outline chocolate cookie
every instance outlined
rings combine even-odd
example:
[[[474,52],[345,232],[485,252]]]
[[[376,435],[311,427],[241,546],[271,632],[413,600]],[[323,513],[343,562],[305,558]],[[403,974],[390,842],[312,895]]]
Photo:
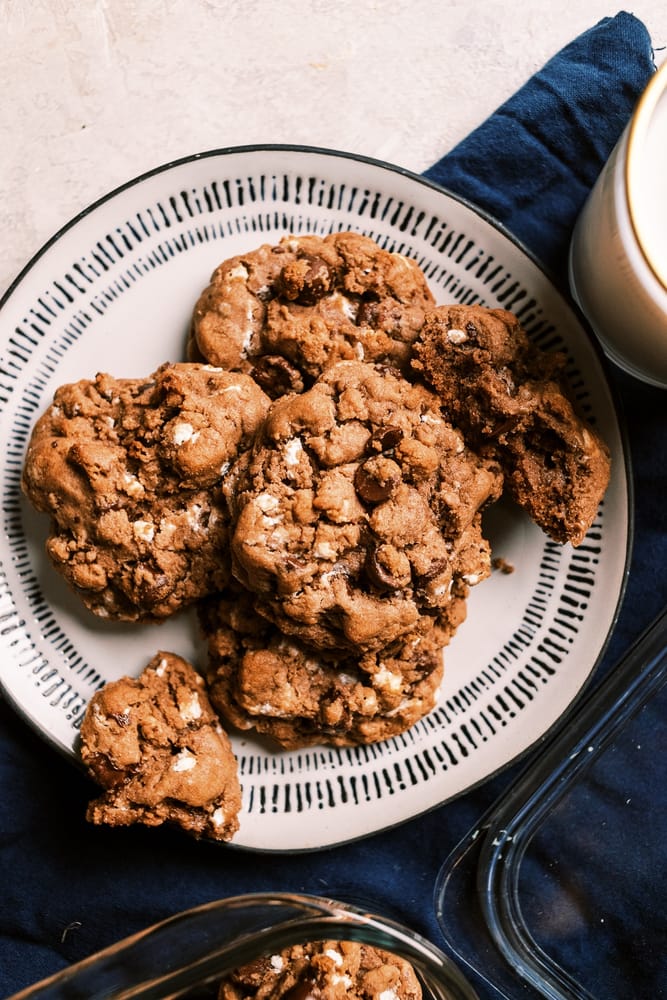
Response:
[[[218,1000],[304,1000],[311,997],[320,1000],[340,1000],[344,996],[356,1000],[421,1000],[422,991],[414,969],[406,960],[384,950],[363,943],[332,940],[315,942],[290,947],[276,954],[260,958],[231,972],[219,986]]]
[[[30,441],[23,474],[23,490],[37,509],[51,515],[52,525],[46,548],[53,563],[95,615],[114,619],[148,621],[163,619],[187,604],[224,586],[229,577],[228,518],[220,487],[227,468],[250,443],[270,401],[249,376],[194,364],[163,365],[149,380],[115,379],[106,374],[59,388],[50,407],[36,424]]]
[[[105,685],[92,697],[81,725],[81,757],[93,779],[105,789],[104,794],[90,803],[86,816],[92,823],[125,826],[137,823],[149,826],[174,823],[194,836],[229,841],[238,829],[241,798],[236,762],[229,739],[222,729],[207,696],[203,679],[188,662],[171,653],[161,652],[154,657],[137,680],[125,677]]]
[[[209,655],[206,676],[211,702],[224,720],[242,730],[251,729],[269,736],[288,750],[320,743],[341,746],[365,744],[389,738],[408,729],[435,706],[443,673],[443,649],[465,617],[465,599],[456,595],[439,617],[423,617],[418,629],[378,652],[362,654],[328,655],[280,632],[278,628],[256,613],[251,595],[236,586],[217,597],[209,598],[199,606],[200,623],[208,644]]]
[[[503,468],[508,493],[552,539],[577,545],[585,538],[610,479],[610,451],[597,431],[576,412],[564,389],[563,356],[550,354],[532,344],[516,317],[507,311],[473,306],[441,306],[429,313],[415,346],[415,366],[436,389],[449,416],[461,428],[470,444],[497,458]]]
[[[188,355],[226,368],[250,373],[272,398],[308,387],[326,367],[340,360],[381,361],[408,369],[410,347],[423,322],[425,310],[435,304],[424,275],[416,262],[400,254],[387,252],[371,239],[349,231],[321,237],[312,234],[284,237],[277,246],[267,245],[225,261],[217,268],[194,308]]]
[[[471,584],[489,574],[489,553],[480,531],[479,509],[499,495],[503,480],[496,466],[471,452],[458,432],[443,418],[437,396],[423,386],[409,383],[392,369],[358,362],[341,362],[327,370],[309,391],[274,402],[254,446],[229,477],[234,526],[232,544],[234,576],[255,595],[262,614],[313,647],[358,653],[381,648],[415,629],[422,614],[441,611],[450,600],[453,582],[465,576]]]

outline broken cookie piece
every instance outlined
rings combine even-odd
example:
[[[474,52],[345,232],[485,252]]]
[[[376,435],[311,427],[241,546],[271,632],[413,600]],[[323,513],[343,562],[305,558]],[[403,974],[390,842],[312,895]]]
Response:
[[[576,412],[564,389],[563,356],[547,353],[531,343],[516,317],[508,311],[474,306],[440,306],[429,313],[415,346],[413,365],[437,391],[452,422],[460,428],[471,446],[497,459],[503,469],[507,492],[551,538],[560,543],[580,544],[592,524],[610,478],[610,451],[598,432]]]
[[[276,954],[260,958],[232,971],[219,986],[218,1000],[293,1000],[311,998],[319,1000],[340,1000],[345,997],[355,1000],[421,1000],[422,992],[418,978],[411,964],[397,955],[364,943],[327,940],[289,947]]]
[[[93,823],[114,826],[176,824],[193,836],[230,841],[238,829],[241,795],[236,762],[227,733],[223,731],[207,695],[203,679],[188,662],[172,653],[159,651],[137,679],[125,677],[105,685],[91,699],[81,726],[81,758],[93,779],[106,790],[88,805],[87,818]]]

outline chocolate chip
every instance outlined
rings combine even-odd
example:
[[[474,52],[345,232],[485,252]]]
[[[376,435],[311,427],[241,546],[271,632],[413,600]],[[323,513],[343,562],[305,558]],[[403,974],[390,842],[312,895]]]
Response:
[[[368,450],[378,452],[388,452],[393,450],[400,442],[403,438],[404,434],[402,430],[396,427],[386,427],[381,429],[372,435],[368,444]]]
[[[354,477],[354,483],[355,489],[360,498],[368,503],[375,504],[383,502],[390,498],[400,480],[400,468],[391,460],[381,455],[369,458],[357,468]]]
[[[316,980],[311,977],[304,977],[296,982],[294,985],[283,994],[282,1000],[308,1000],[308,998],[313,996],[313,992],[316,986]]]
[[[379,302],[372,300],[362,300],[359,306],[356,316],[356,324],[359,326],[369,326],[374,329],[378,316]]]
[[[304,305],[312,305],[331,291],[334,285],[334,276],[331,269],[324,259],[316,255],[304,253],[295,260],[286,265],[282,270],[276,281],[276,289],[279,295],[291,301],[295,301]]]
[[[259,358],[255,363],[251,374],[253,378],[268,396],[272,399],[276,399],[291,392],[301,393],[304,389],[304,382],[301,374],[298,369],[294,367],[282,356],[265,355]]]
[[[103,788],[110,789],[115,788],[124,783],[131,774],[133,769],[119,769],[114,767],[107,756],[103,754],[96,753],[87,760],[87,765],[93,777]]]
[[[380,557],[380,551],[372,547],[368,549],[364,566],[365,573],[370,583],[377,589],[381,591],[394,591],[401,588],[403,581],[396,579],[389,570],[383,563]]]

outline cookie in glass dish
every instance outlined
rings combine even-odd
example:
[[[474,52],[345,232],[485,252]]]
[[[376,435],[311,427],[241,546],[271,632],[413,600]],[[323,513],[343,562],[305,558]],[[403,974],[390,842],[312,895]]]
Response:
[[[219,987],[218,1000],[296,1000],[316,997],[320,1000],[341,1000],[342,995],[353,1000],[421,1000],[422,992],[419,980],[412,965],[404,959],[385,950],[362,942],[323,940],[289,947],[275,954],[257,959],[229,973]]]

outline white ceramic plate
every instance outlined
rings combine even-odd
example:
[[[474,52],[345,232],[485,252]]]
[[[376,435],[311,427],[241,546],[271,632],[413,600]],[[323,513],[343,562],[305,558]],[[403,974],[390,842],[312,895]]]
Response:
[[[219,261],[286,234],[354,229],[420,261],[438,301],[480,302],[513,310],[541,347],[567,349],[572,388],[583,410],[595,420],[613,452],[613,479],[590,534],[577,550],[552,543],[522,513],[503,503],[492,509],[485,526],[495,554],[516,567],[511,576],[498,572],[472,591],[467,620],[446,652],[446,673],[438,708],[401,737],[359,749],[314,748],[298,752],[280,752],[246,735],[233,737],[245,798],[236,845],[262,850],[307,850],[361,837],[406,820],[460,794],[515,759],[554,724],[582,689],[606,643],[623,587],[629,542],[629,489],[622,437],[599,354],[577,317],[525,251],[472,208],[414,175],[388,165],[321,150],[280,146],[218,151],[169,164],[125,185],[80,215],[39,253],[10,290],[0,310],[0,421],[4,530],[0,546],[0,681],[7,698],[53,746],[76,759],[78,728],[87,701],[100,684],[126,673],[137,674],[159,647],[196,660],[201,654],[191,612],[159,626],[128,626],[98,621],[79,604],[45,558],[46,518],[32,512],[20,494],[21,467],[31,427],[58,385],[106,371],[121,378],[147,375],[164,361],[182,359],[188,321],[195,299]]]

